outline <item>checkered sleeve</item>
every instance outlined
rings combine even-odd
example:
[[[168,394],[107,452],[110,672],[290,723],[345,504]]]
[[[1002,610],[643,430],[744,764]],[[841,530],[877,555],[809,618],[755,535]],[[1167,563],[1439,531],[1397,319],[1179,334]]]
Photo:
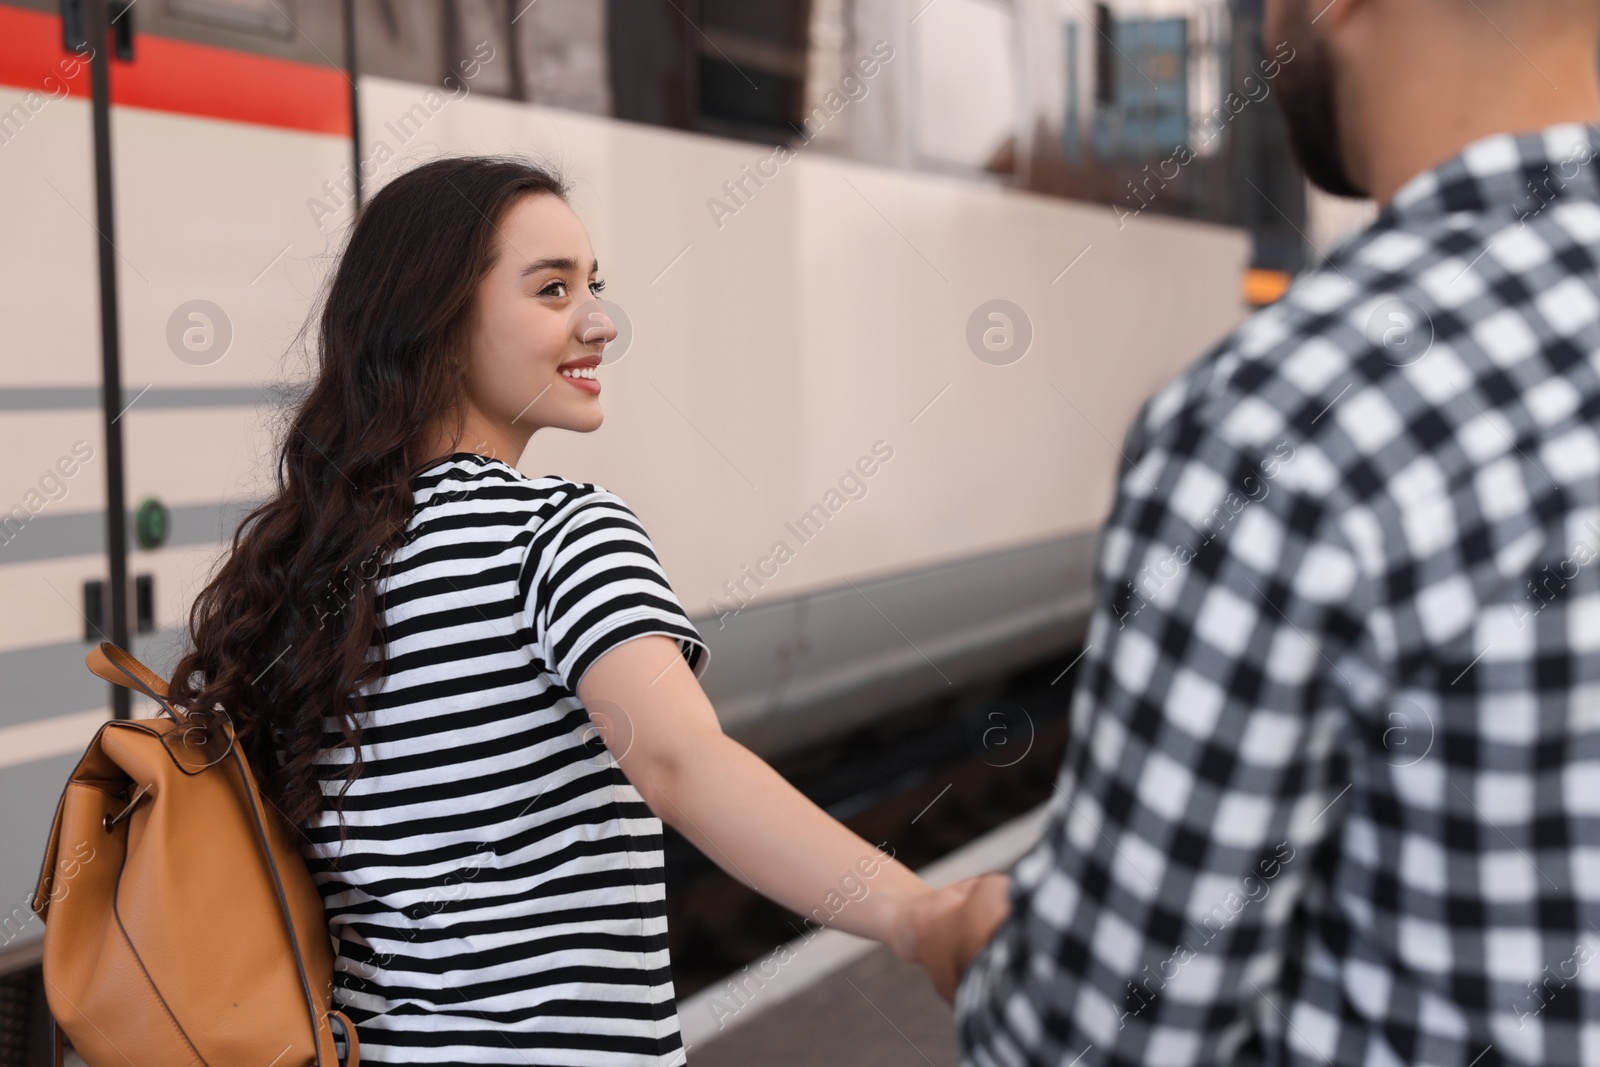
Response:
[[[1270,999],[1290,940],[1285,932],[1348,787],[1351,710],[1372,682],[1370,644],[1362,634],[1370,585],[1341,530],[1332,467],[1310,444],[1250,432],[1249,412],[1209,413],[1179,382],[1146,405],[1124,449],[1126,460],[1096,566],[1096,602],[1072,709],[1072,730],[1042,839],[1013,867],[1012,913],[963,976],[954,1005],[964,1063],[976,1065],[1182,1064],[1226,1062],[1258,1031],[1279,1032],[1294,1025]]]

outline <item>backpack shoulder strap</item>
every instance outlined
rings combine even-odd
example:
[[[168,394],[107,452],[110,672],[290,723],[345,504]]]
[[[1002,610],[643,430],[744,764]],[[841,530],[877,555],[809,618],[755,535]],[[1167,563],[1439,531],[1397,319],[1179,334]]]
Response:
[[[182,719],[167,699],[167,683],[136,658],[112,642],[103,641],[85,656],[86,665],[96,675],[114,684],[131,689],[141,690],[157,701],[167,714],[176,720]]]

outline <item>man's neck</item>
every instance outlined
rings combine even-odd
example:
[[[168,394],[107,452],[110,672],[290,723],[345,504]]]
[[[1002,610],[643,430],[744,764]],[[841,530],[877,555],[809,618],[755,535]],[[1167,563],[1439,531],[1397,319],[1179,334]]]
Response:
[[[1496,67],[1480,68],[1472,77],[1450,60],[1428,64],[1428,72],[1414,72],[1373,94],[1377,108],[1365,108],[1365,179],[1370,196],[1382,207],[1412,178],[1449,160],[1473,142],[1493,134],[1530,132],[1563,122],[1590,123],[1600,130],[1600,86],[1593,49],[1582,55],[1571,49],[1522,56],[1508,47],[1513,68],[1495,77],[1486,73]]]

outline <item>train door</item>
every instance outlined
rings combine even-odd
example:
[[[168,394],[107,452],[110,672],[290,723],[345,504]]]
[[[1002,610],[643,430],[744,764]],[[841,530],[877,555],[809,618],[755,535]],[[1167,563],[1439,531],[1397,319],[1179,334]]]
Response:
[[[182,649],[188,606],[218,562],[239,519],[272,486],[274,432],[311,368],[315,329],[294,345],[352,212],[351,86],[343,69],[341,5],[297,5],[292,22],[280,5],[249,0],[192,0],[162,6],[107,3],[108,131],[96,152],[89,63],[67,47],[85,3],[0,3],[0,195],[4,196],[7,238],[1,248],[0,439],[7,457],[0,469],[0,678],[0,899],[14,916],[0,936],[0,969],[18,965],[43,932],[27,907],[55,806],[70,771],[100,723],[116,714],[152,715],[149,701],[124,698],[87,672],[83,658],[95,643],[125,632],[130,651],[167,677]],[[111,279],[100,275],[97,190],[108,188],[111,206]],[[107,532],[108,497],[121,484],[122,562]],[[111,574],[123,573],[125,597],[110,596]],[[125,603],[123,628],[112,624],[113,601]],[[102,385],[115,382],[116,403],[103,403]],[[113,321],[114,339],[103,344],[101,321]]]
[[[28,905],[54,806],[79,754],[109,710],[105,685],[85,672],[84,590],[105,579],[105,462],[100,409],[101,353],[98,311],[96,197],[87,63],[63,47],[59,18],[0,5],[0,198],[6,217],[0,248],[0,497],[0,683],[0,918],[0,961],[27,962],[43,931]]]

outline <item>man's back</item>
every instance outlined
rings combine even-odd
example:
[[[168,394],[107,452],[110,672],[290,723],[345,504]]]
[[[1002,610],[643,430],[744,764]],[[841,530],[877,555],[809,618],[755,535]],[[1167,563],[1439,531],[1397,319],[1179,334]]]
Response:
[[[1135,426],[1105,539],[1070,745],[1047,836],[1014,868],[1013,915],[964,976],[955,1002],[963,1046],[975,1064],[1088,1062],[1567,1063],[1600,1062],[1600,709],[1600,165],[1600,136],[1572,123],[1521,136],[1493,135],[1404,185],[1376,222],[1148,403]]]

